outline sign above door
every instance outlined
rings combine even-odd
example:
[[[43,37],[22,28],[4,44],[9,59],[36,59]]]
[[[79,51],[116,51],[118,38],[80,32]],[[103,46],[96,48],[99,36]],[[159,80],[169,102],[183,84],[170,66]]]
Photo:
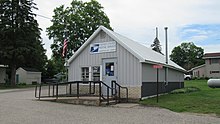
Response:
[[[90,47],[90,53],[93,54],[100,53],[111,52],[115,52],[116,50],[116,42],[115,41],[111,41],[109,42],[95,43],[91,44]]]

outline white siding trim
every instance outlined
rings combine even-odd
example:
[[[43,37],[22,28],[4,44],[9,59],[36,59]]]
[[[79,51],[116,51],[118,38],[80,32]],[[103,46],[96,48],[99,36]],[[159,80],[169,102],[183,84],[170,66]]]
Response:
[[[89,81],[92,81],[92,67],[90,65],[89,70]]]
[[[102,65],[100,65],[100,81],[104,80],[103,79],[103,74]]]

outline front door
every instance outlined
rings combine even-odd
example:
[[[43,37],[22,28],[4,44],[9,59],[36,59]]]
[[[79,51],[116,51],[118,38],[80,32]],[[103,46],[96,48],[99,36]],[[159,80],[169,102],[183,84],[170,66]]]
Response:
[[[103,59],[103,82],[109,86],[110,88],[111,86],[111,81],[114,80],[116,81],[117,73],[117,68],[116,59]],[[106,86],[103,85],[102,87],[102,91],[103,95],[107,95],[107,90]],[[109,89],[109,95],[111,95],[111,89]]]

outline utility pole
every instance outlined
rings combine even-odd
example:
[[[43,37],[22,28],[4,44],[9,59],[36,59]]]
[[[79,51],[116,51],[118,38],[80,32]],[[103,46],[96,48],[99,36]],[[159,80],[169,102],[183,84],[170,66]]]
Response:
[[[156,38],[158,38],[158,28],[156,26]]]
[[[168,38],[167,33],[168,27],[163,28],[165,29],[165,45],[166,49],[165,47],[166,53],[166,62],[165,60],[166,64],[165,73],[165,78],[166,84],[164,85],[168,85],[168,66],[167,68],[168,64]]]

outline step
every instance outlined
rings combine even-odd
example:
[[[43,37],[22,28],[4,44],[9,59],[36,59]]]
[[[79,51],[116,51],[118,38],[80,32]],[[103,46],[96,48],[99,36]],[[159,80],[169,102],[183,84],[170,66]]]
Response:
[[[118,100],[116,104],[116,102],[114,98],[113,97],[109,97],[109,102],[108,104],[106,97],[104,101],[103,97],[100,102],[99,97],[95,96],[82,96],[78,98],[76,97],[58,97],[58,99],[55,98],[57,97],[42,98],[39,100],[44,101],[49,101],[61,103],[73,104],[78,105],[83,105],[98,106],[114,105],[116,105],[118,102]],[[120,101],[120,103],[123,103],[123,101]]]
[[[109,103],[106,101],[102,101],[100,105],[101,106],[111,105],[115,105],[118,104],[114,101],[116,100],[110,100]]]

